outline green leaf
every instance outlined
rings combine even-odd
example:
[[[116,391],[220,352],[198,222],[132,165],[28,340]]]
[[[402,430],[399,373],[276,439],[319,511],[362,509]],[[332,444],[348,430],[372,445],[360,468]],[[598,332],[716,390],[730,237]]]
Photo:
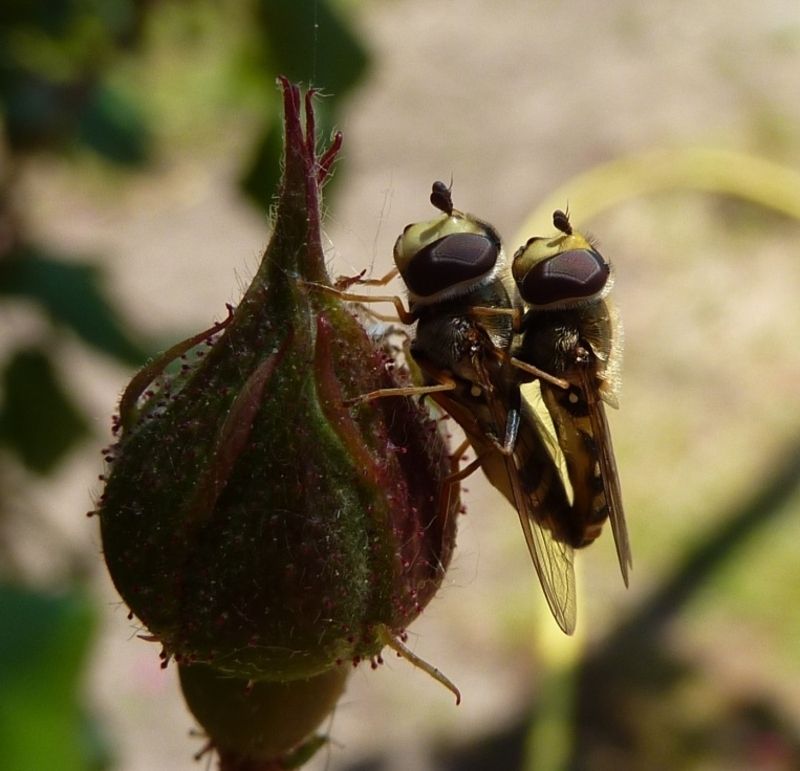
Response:
[[[39,473],[48,473],[74,445],[90,432],[85,418],[61,386],[56,371],[45,353],[36,349],[27,349],[16,352],[3,373],[4,402],[0,414],[0,439],[10,447],[27,467]]]
[[[147,357],[144,347],[132,337],[104,295],[100,283],[98,271],[94,266],[83,263],[68,262],[31,246],[24,246],[0,264],[0,294],[23,297],[38,302],[55,322],[66,325],[91,346],[127,364],[141,365]]]
[[[280,180],[280,161],[282,153],[282,121],[277,112],[262,134],[255,150],[254,156],[240,182],[240,186],[244,193],[262,210],[268,210],[277,192],[278,184]]]
[[[295,81],[304,81],[338,97],[351,88],[363,74],[368,63],[368,54],[349,26],[332,11],[329,3],[324,0],[312,3],[293,0],[260,0],[260,17],[263,34],[272,56],[272,62],[277,71]]]
[[[74,131],[76,107],[69,103],[78,99],[65,85],[53,82],[38,74],[19,69],[13,69],[9,72],[0,72],[0,94],[6,138],[13,152],[31,151],[46,148],[60,148],[67,144]]]
[[[271,64],[274,72],[283,74],[292,80],[305,82],[336,98],[331,105],[319,100],[316,111],[321,135],[329,135],[335,123],[334,110],[339,98],[352,88],[363,75],[369,62],[368,53],[348,25],[333,12],[325,0],[314,3],[297,2],[293,0],[261,0],[258,17],[265,48],[270,52]],[[268,209],[276,196],[280,172],[282,120],[276,108],[258,141],[253,158],[240,182],[242,190],[263,210]]]
[[[62,771],[90,771],[108,767],[108,752],[81,706],[78,697],[81,676],[95,624],[94,614],[87,593],[81,588],[73,587],[64,592],[44,594],[16,586],[0,584],[0,730],[1,766],[6,771],[40,771],[44,769],[58,769]]]
[[[144,118],[137,105],[118,91],[104,86],[97,87],[80,116],[78,140],[108,160],[123,166],[141,166],[148,158],[151,138]]]

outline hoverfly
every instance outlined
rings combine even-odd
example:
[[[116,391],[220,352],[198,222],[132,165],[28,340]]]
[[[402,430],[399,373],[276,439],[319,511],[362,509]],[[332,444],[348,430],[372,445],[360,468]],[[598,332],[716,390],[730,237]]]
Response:
[[[608,297],[613,284],[613,270],[589,239],[573,231],[567,214],[557,209],[552,220],[559,234],[552,238],[533,237],[513,257],[512,272],[526,308],[514,354],[516,367],[538,378],[542,399],[549,413],[564,458],[573,495],[569,518],[562,521],[563,531],[557,536],[575,547],[587,546],[597,538],[607,517],[610,521],[622,575],[626,586],[632,561],[616,466],[604,404],[616,407],[621,355],[622,329],[618,316]]]
[[[571,634],[575,625],[575,590],[572,543],[566,538],[562,523],[570,520],[570,503],[559,470],[547,445],[546,434],[536,414],[521,395],[521,370],[512,363],[511,351],[515,348],[515,319],[522,318],[523,308],[514,280],[510,275],[499,235],[489,223],[454,209],[449,188],[441,181],[433,184],[431,203],[443,213],[435,219],[407,226],[394,246],[395,270],[374,282],[351,278],[339,283],[340,289],[355,283],[382,285],[399,273],[408,289],[409,309],[397,297],[342,294],[344,298],[360,302],[393,301],[402,322],[417,324],[409,352],[423,374],[424,385],[380,390],[363,396],[359,399],[428,394],[459,423],[477,458],[451,478],[456,483],[480,466],[489,480],[517,509],[526,542],[550,609],[563,631]]]

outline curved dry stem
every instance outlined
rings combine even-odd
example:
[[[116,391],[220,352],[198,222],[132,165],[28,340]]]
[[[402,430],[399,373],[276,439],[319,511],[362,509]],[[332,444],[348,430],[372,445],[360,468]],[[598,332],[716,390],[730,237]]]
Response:
[[[774,162],[746,154],[722,149],[697,147],[651,151],[618,159],[596,167],[571,179],[546,198],[523,223],[515,242],[522,243],[533,233],[550,231],[553,211],[569,203],[570,209],[585,221],[605,210],[633,198],[673,189],[695,190],[736,197],[800,220],[800,174],[792,169]]]

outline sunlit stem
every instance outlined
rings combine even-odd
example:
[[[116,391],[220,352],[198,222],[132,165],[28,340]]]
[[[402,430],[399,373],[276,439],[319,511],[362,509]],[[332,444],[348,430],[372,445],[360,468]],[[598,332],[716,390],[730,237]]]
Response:
[[[549,195],[524,222],[514,240],[522,244],[534,233],[539,232],[551,222],[552,212],[568,201],[571,209],[584,221],[626,201],[667,190],[686,189],[736,197],[800,220],[800,174],[790,166],[743,153],[708,147],[679,147],[654,150],[627,156],[593,167],[589,171],[572,178]]]
[[[459,489],[461,481],[466,478],[479,468],[481,459],[477,458],[462,469],[459,469],[460,461],[470,446],[470,442],[465,439],[450,457],[451,473],[443,479],[440,488],[439,499],[437,510],[446,524],[450,515],[453,492]]]

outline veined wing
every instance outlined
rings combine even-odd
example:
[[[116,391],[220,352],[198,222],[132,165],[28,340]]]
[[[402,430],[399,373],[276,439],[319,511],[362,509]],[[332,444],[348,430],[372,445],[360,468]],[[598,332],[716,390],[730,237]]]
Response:
[[[593,377],[586,368],[582,368],[582,385],[587,395],[588,413],[598,454],[598,459],[608,513],[622,576],[627,588],[629,580],[629,571],[632,567],[632,555],[622,501],[619,478],[605,406],[592,382]]]
[[[533,411],[526,402],[510,405],[491,395],[480,406],[448,393],[434,394],[437,402],[459,423],[480,461],[481,467],[488,479],[516,509],[531,558],[547,602],[556,621],[565,633],[572,634],[576,621],[576,595],[572,547],[563,537],[563,521],[569,514],[570,505],[561,477],[541,435],[539,423]],[[512,453],[506,454],[501,451],[502,437],[488,435],[486,425],[505,427],[509,410],[520,410],[520,422]]]
[[[610,520],[622,576],[626,587],[632,561],[629,541],[622,503],[618,474],[604,404],[598,391],[593,366],[580,366],[567,378],[570,384],[567,390],[546,382],[541,382],[542,397],[552,419],[560,447],[563,453],[573,494],[573,505],[570,519],[571,542],[578,546],[588,545],[599,535],[606,518]]]
[[[514,453],[506,459],[507,474],[525,539],[537,574],[552,614],[565,634],[573,634],[576,622],[576,594],[572,546],[564,540],[561,523],[569,510],[569,504],[559,472],[542,439],[538,421],[527,403],[523,403],[520,428]]]

